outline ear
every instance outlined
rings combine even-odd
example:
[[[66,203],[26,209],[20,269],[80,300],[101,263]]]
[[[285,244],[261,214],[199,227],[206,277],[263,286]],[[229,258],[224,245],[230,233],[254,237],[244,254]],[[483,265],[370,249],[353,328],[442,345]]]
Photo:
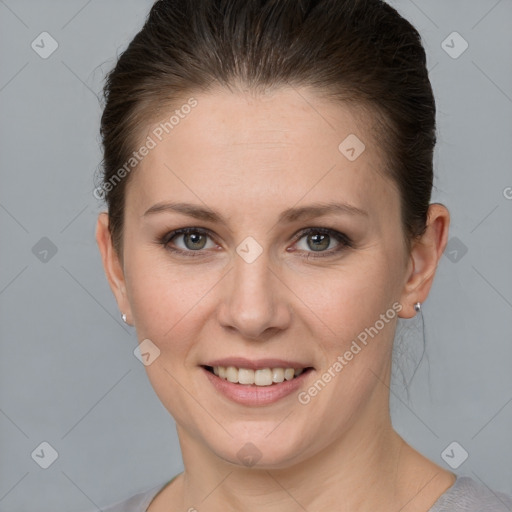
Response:
[[[415,241],[411,251],[408,272],[400,301],[403,306],[399,316],[403,318],[410,318],[415,316],[414,304],[418,302],[423,303],[428,297],[439,261],[447,244],[450,219],[450,213],[445,206],[437,203],[429,205],[426,231],[420,239]]]
[[[96,229],[96,240],[101,254],[104,270],[111,289],[116,299],[119,308],[122,313],[126,314],[127,318],[127,323],[131,324],[131,312],[130,305],[127,298],[123,267],[113,246],[109,228],[109,218],[107,212],[101,212],[98,217]]]

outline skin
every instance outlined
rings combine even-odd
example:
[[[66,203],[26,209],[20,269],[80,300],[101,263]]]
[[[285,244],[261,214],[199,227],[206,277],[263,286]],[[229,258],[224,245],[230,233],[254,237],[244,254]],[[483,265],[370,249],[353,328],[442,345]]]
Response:
[[[195,95],[199,105],[139,163],[127,188],[122,262],[114,250],[108,231],[108,214],[102,211],[98,218],[96,236],[107,277],[121,311],[136,329],[139,341],[149,338],[160,350],[160,355],[146,370],[152,386],[176,422],[185,470],[152,501],[149,512],[197,509],[201,511],[314,511],[337,510],[426,511],[455,480],[455,476],[411,448],[392,428],[389,410],[391,355],[397,317],[413,318],[415,302],[425,302],[448,237],[449,211],[441,204],[430,204],[427,232],[406,252],[400,216],[400,198],[394,183],[377,170],[382,168],[382,155],[369,130],[370,120],[307,89],[282,88],[263,95],[219,89]],[[357,335],[373,324],[397,301],[403,307],[308,405],[299,404],[296,392],[270,405],[251,407],[234,403],[218,393],[206,378],[200,365],[216,357],[242,356],[251,359],[270,357],[298,360],[314,367],[301,389],[308,389],[348,348]],[[337,213],[278,224],[278,215],[287,208],[332,201],[348,203],[366,211],[368,216]],[[187,202],[217,210],[226,220],[222,224],[170,211],[144,216],[144,212],[154,204],[169,201]],[[332,255],[320,257],[306,235],[296,241],[293,236],[308,227],[333,229],[350,237],[354,245],[333,253],[340,243],[333,237],[321,250]],[[194,251],[194,243],[180,235],[168,244],[197,256],[175,255],[155,240],[181,227],[204,228],[212,233],[203,249]],[[338,144],[353,132],[367,145],[365,151],[352,163],[338,149]],[[248,235],[254,238],[264,250],[256,260],[248,264],[235,250]],[[236,453],[249,441],[262,453],[253,467],[243,466]]]

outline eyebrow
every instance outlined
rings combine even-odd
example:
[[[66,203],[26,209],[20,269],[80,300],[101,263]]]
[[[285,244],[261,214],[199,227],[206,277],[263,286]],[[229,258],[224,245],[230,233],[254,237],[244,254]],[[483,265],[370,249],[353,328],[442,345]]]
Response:
[[[353,205],[342,203],[328,202],[330,203],[315,203],[301,207],[293,207],[285,210],[279,215],[278,223],[289,223],[309,218],[313,218],[331,214],[343,214],[347,215],[369,217],[368,212]],[[207,221],[226,225],[226,221],[220,213],[208,207],[190,203],[176,202],[162,202],[152,206],[142,215],[144,217],[163,212],[174,212],[183,214],[203,221]]]

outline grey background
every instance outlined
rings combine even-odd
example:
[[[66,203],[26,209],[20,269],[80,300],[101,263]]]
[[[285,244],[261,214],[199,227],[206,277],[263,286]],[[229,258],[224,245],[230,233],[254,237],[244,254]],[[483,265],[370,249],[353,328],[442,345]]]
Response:
[[[0,0],[0,234],[0,512],[43,512],[93,510],[169,479],[183,469],[173,421],[153,392],[141,363],[132,355],[137,343],[134,330],[123,324],[104,275],[94,236],[95,220],[103,205],[93,197],[93,178],[101,158],[98,133],[101,108],[97,98],[105,72],[111,68],[118,53],[139,30],[152,2],[148,0]],[[512,188],[512,74],[510,52],[512,45],[512,2],[508,0],[394,0],[392,4],[417,27],[424,39],[438,108],[438,145],[435,157],[436,186],[432,200],[444,203],[452,214],[449,251],[441,259],[435,284],[420,316],[400,323],[396,351],[410,347],[399,360],[408,380],[420,360],[424,326],[426,352],[411,384],[408,400],[398,370],[393,379],[391,406],[394,426],[407,441],[438,464],[450,469],[440,453],[456,440],[470,455],[454,472],[471,476],[496,490],[512,494],[512,243],[511,228]],[[42,59],[30,46],[42,31],[48,31],[60,46],[48,59]],[[30,455],[44,440],[54,447],[59,457],[48,469],[42,469]],[[440,45],[455,30],[470,44],[467,50],[455,60]]]

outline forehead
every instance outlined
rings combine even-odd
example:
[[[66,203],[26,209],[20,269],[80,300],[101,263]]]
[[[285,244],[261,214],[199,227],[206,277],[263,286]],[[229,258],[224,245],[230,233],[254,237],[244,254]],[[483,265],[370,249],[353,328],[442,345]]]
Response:
[[[235,203],[240,207],[266,207],[271,204],[296,203],[301,200],[344,200],[361,207],[378,210],[397,198],[393,185],[383,174],[383,162],[380,150],[374,142],[371,118],[367,120],[352,107],[324,99],[308,90],[289,87],[264,94],[233,92],[220,88],[207,93],[192,95],[176,105],[150,126],[147,135],[151,138],[153,147],[138,165],[127,191],[127,203],[141,213],[155,202],[182,199],[201,201],[226,209]],[[182,105],[196,105],[190,109]]]

